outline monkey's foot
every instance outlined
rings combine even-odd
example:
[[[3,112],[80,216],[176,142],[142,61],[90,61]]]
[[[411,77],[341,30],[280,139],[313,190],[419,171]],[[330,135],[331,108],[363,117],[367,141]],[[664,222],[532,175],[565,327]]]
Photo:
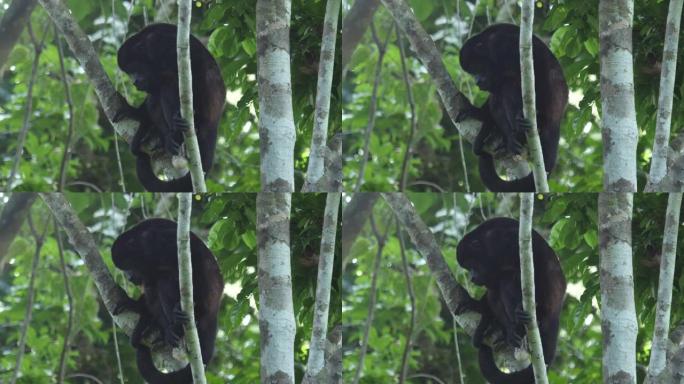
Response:
[[[173,312],[174,317],[173,318],[173,324],[179,324],[179,323],[183,324],[187,323],[190,319],[189,315],[181,309],[180,304],[181,303],[177,303],[174,307]]]
[[[168,153],[175,156],[180,154],[180,150],[182,142],[177,141],[172,138],[171,135],[170,135],[165,138],[164,143],[164,147],[167,153]]]
[[[182,117],[179,110],[173,117],[173,122],[175,131],[186,132],[190,127],[190,126],[189,122]]]
[[[532,315],[520,308],[518,308],[515,313],[516,317],[516,320],[520,323],[527,325],[532,321]]]
[[[140,308],[139,302],[126,296],[118,302],[114,308],[112,312],[113,315],[118,315],[125,311],[130,311],[138,313],[141,313]]]
[[[165,329],[164,334],[164,339],[166,343],[172,347],[177,348],[180,344],[180,342],[181,336],[173,331],[171,326],[170,326]]]
[[[526,134],[528,130],[532,128],[532,124],[531,121],[521,116],[516,117],[517,127],[517,133],[519,133]]]

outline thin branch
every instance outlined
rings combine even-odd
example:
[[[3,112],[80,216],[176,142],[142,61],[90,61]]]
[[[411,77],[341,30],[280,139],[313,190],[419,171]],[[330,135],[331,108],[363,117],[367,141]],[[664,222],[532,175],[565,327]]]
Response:
[[[328,149],[326,145],[330,110],[331,91],[334,71],[335,48],[337,33],[338,16],[340,12],[340,0],[328,0],[327,2],[319,63],[317,89],[314,118],[314,123],[308,167],[306,174],[306,179],[302,191],[307,192],[321,191],[323,186],[319,184],[324,175],[325,165],[325,159]]]
[[[38,271],[38,267],[40,258],[40,254],[44,243],[44,238],[47,231],[49,220],[45,221],[42,233],[40,235],[34,226],[30,213],[28,216],[28,224],[35,241],[35,249],[32,261],[31,271],[27,291],[27,301],[18,344],[17,353],[13,375],[10,384],[15,384],[18,378],[26,346],[27,333],[32,319],[33,306],[35,295],[35,283]]]
[[[354,192],[358,193],[363,183],[365,174],[365,169],[368,161],[370,140],[371,134],[375,124],[375,117],[378,103],[377,96],[382,69],[382,65],[387,45],[393,32],[394,24],[391,25],[387,33],[386,39],[384,43],[380,42],[375,29],[374,23],[372,21],[370,27],[373,39],[378,51],[378,57],[375,70],[374,81],[368,113],[369,117],[364,136],[364,140],[363,157],[361,161],[357,183]]]
[[[667,373],[666,369],[667,351],[672,300],[672,296],[676,257],[678,231],[680,222],[680,215],[682,199],[682,193],[669,193],[662,246],[655,322],[652,342],[651,355],[645,383],[651,384],[662,383],[662,375]]]
[[[43,35],[40,42],[37,41],[32,29],[31,21],[28,21],[28,29],[29,35],[34,48],[34,55],[29,82],[27,88],[27,95],[25,111],[22,128],[17,141],[15,154],[6,187],[6,191],[10,191],[21,161],[22,156],[27,135],[31,125],[30,118],[32,114],[33,102],[33,90],[37,74],[40,57],[44,46],[44,42],[47,35],[47,31],[48,23],[43,31]]]
[[[190,222],[192,203],[192,193],[178,193],[178,202],[177,240],[179,275],[180,297],[181,309],[187,315],[189,319],[196,319],[194,311],[193,294],[193,289],[190,235]],[[201,351],[200,342],[195,321],[188,321],[183,324],[185,338],[185,342],[188,352],[188,359],[191,367],[193,382],[196,384],[206,384],[206,380]]]
[[[666,175],[670,133],[676,69],[681,17],[684,0],[670,0],[665,33],[659,95],[655,137],[653,145],[651,166],[646,190],[650,192],[649,187],[659,183]]]
[[[532,226],[532,222],[534,202],[534,193],[520,193],[520,200],[519,229],[519,249],[522,297],[523,310],[530,315],[530,320],[526,325],[527,337],[530,354],[530,359],[533,367],[535,384],[548,384],[546,369],[543,350],[536,314],[535,281],[534,278],[535,274],[533,260]]]
[[[365,324],[365,328],[363,337],[359,352],[359,356],[355,374],[354,375],[353,384],[358,384],[360,380],[368,347],[369,338],[375,311],[375,306],[377,298],[377,284],[382,256],[390,224],[383,235],[380,235],[374,220],[372,212],[369,219],[372,231],[376,239],[377,248],[371,276],[371,284],[369,294],[369,300]]]
[[[413,144],[417,129],[417,116],[415,103],[411,84],[406,63],[406,56],[402,36],[398,34],[397,37],[397,45],[399,46],[400,58],[404,83],[406,88],[407,97],[410,109],[410,132],[405,151],[402,163],[400,182],[400,191],[405,191],[409,165],[413,152]]]
[[[73,311],[74,307],[73,302],[73,296],[69,282],[67,269],[64,254],[64,249],[62,236],[58,226],[56,218],[54,221],[54,230],[56,234],[59,254],[61,271],[68,304],[67,321],[67,326],[64,335],[62,349],[60,356],[58,383],[63,384],[66,370],[66,360],[73,323]]]
[[[403,234],[398,219],[397,222],[397,233],[399,240],[401,259],[402,257],[402,267],[410,302],[410,321],[409,326],[406,332],[406,341],[402,355],[399,384],[403,384],[406,380],[408,368],[409,355],[413,345],[413,334],[416,323],[416,301],[411,274],[405,248],[405,243]]]
[[[190,52],[190,27],[192,4],[192,0],[178,0],[177,52],[177,61],[179,81],[179,86],[180,108],[182,117],[188,124],[188,129],[183,131],[185,149],[192,181],[192,185],[194,193],[204,193],[207,191],[202,166],[201,157],[194,120],[192,78],[192,74]]]
[[[334,263],[334,254],[338,220],[338,215],[341,193],[328,193],[326,201],[320,247],[315,299],[312,332],[309,353],[305,375],[302,383],[317,383],[323,380],[325,361],[325,354],[326,336],[328,332],[328,319],[330,304],[331,285]]]
[[[55,36],[57,44],[61,78],[64,86],[66,100],[69,114],[68,121],[68,131],[64,146],[64,153],[61,161],[59,174],[58,191],[63,191],[66,179],[66,165],[69,161],[71,156],[71,142],[74,131],[74,113],[70,85],[66,73],[64,61],[64,54],[62,42],[57,32],[57,28],[55,25]],[[63,376],[59,377],[63,380]]]
[[[533,37],[532,30],[534,14],[534,0],[525,0],[522,3],[519,43],[521,78],[521,86],[523,106],[523,111],[526,119],[530,126],[526,131],[529,156],[528,161],[534,177],[535,190],[538,192],[549,192],[549,188],[547,178],[536,118],[537,114],[536,109],[535,78],[533,56]]]

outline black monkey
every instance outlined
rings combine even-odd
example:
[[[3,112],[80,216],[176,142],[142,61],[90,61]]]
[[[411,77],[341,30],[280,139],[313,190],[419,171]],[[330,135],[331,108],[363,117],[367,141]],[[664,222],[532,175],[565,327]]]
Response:
[[[483,150],[483,146],[489,139],[498,137],[504,140],[500,148],[511,154],[520,154],[526,141],[526,130],[530,128],[530,123],[523,118],[521,87],[519,44],[519,27],[511,24],[496,24],[467,40],[460,51],[460,61],[463,69],[474,76],[480,89],[491,92],[487,101],[480,109],[470,105],[457,119],[462,120],[468,116],[472,116],[482,122],[482,127],[473,144],[474,151],[479,157],[479,170],[482,181],[489,190],[502,192],[535,191],[533,173],[523,178],[507,181],[501,179],[496,172],[492,156]],[[568,99],[568,88],[559,62],[545,44],[537,37],[533,35],[533,57],[534,63],[537,123],[546,171],[551,172],[556,162],[561,122]]]
[[[469,271],[473,283],[487,287],[486,295],[478,301],[473,300],[463,307],[478,311],[482,317],[473,337],[473,342],[479,349],[479,363],[482,374],[492,384],[534,384],[533,370],[531,365],[520,371],[504,373],[495,364],[491,348],[483,343],[484,335],[498,329],[503,330],[504,341],[511,346],[520,347],[526,331],[524,326],[530,319],[530,315],[523,311],[518,239],[519,221],[508,218],[495,218],[486,221],[464,236],[457,246],[457,259],[460,265]],[[532,239],[536,305],[536,315],[546,364],[550,364],[554,358],[559,328],[559,319],[566,289],[566,282],[558,257],[542,236],[533,230]]]
[[[150,332],[159,331],[164,342],[174,347],[178,346],[184,333],[183,322],[190,320],[180,307],[180,298],[176,238],[177,224],[172,221],[158,218],[142,221],[115,239],[111,249],[112,257],[115,266],[123,271],[131,282],[142,287],[144,293],[136,300],[127,297],[123,302],[117,304],[115,315],[124,310],[132,310],[141,316],[131,336],[131,343],[136,348],[138,369],[145,380],[152,384],[181,384],[193,382],[190,365],[180,370],[168,373],[162,373],[154,366],[149,348],[142,343],[142,338]],[[194,233],[190,233],[194,311],[203,362],[207,364],[213,354],[217,328],[217,318],[224,285],[217,263],[212,253]]]
[[[134,108],[128,105],[118,112],[114,120],[119,122],[125,115],[140,122],[140,126],[131,143],[131,150],[137,159],[137,172],[139,180],[147,191],[164,192],[192,191],[191,177],[189,173],[178,179],[163,181],[157,178],[151,166],[150,156],[141,150],[141,144],[153,138],[159,139],[166,152],[173,155],[178,155],[184,139],[183,132],[189,128],[188,123],[181,117],[180,108],[176,46],[177,27],[170,24],[152,24],[126,40],[118,51],[117,59],[119,67],[133,78],[135,87],[147,93],[147,97],[141,106]],[[203,170],[208,172],[213,162],[218,126],[223,110],[226,94],[225,86],[217,63],[201,42],[191,35],[190,40],[194,119]]]

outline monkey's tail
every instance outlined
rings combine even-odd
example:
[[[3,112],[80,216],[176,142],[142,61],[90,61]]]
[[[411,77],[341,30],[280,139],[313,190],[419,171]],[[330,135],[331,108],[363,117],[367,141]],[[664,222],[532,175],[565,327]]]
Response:
[[[488,382],[495,384],[534,384],[534,374],[532,364],[522,370],[509,373],[502,372],[495,364],[493,353],[491,348],[485,345],[482,345],[479,350],[479,363],[481,372]]]
[[[482,181],[489,190],[495,192],[535,192],[534,177],[532,173],[522,178],[507,181],[500,178],[496,171],[493,158],[489,153],[482,153],[479,157],[479,172]]]
[[[151,160],[149,155],[145,153],[140,153],[137,157],[136,166],[138,178],[146,190],[152,192],[192,192],[192,180],[189,172],[181,178],[174,179],[167,181],[162,181],[155,175],[151,165]]]
[[[180,370],[167,373],[164,373],[158,370],[154,365],[149,347],[142,345],[137,348],[137,367],[145,381],[151,384],[189,384],[193,382],[191,368],[189,364]]]

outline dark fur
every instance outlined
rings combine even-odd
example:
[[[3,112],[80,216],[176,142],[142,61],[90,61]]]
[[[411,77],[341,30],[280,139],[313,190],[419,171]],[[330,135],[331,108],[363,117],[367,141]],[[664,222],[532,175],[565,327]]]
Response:
[[[177,223],[164,219],[150,219],[141,222],[118,237],[113,244],[111,251],[113,261],[116,267],[124,271],[130,281],[137,285],[141,285],[144,293],[136,300],[128,298],[123,302],[118,303],[116,313],[126,310],[132,310],[141,316],[131,336],[131,342],[137,351],[137,364],[143,378],[151,384],[183,384],[192,382],[191,369],[189,365],[178,371],[163,374],[154,366],[149,348],[142,343],[142,338],[149,333],[159,331],[164,342],[174,347],[178,346],[184,332],[183,323],[188,320],[180,308],[180,298],[176,238]],[[217,330],[217,318],[224,285],[217,263],[212,253],[196,235],[191,233],[190,239],[194,296],[193,294],[195,320],[199,337],[203,362],[206,364],[212,358]]]
[[[496,24],[467,40],[460,51],[460,61],[463,69],[476,77],[478,85],[481,89],[491,93],[487,101],[480,109],[470,105],[458,120],[470,116],[482,121],[482,127],[474,143],[474,151],[479,157],[479,170],[482,181],[489,190],[502,192],[535,191],[533,173],[521,179],[506,181],[501,179],[496,172],[492,155],[483,150],[484,143],[493,138],[503,138],[502,148],[509,154],[520,154],[526,142],[526,130],[529,124],[523,121],[519,44],[519,27],[511,24]],[[535,80],[537,123],[546,171],[550,172],[555,167],[560,131],[560,125],[568,99],[568,89],[561,66],[553,54],[539,38],[533,35],[533,53]]]
[[[494,218],[483,223],[471,232],[465,235],[457,246],[457,259],[460,265],[470,272],[472,281],[487,288],[487,294],[478,301],[473,300],[464,306],[477,311],[483,315],[473,337],[474,343],[479,349],[479,363],[482,374],[491,384],[534,384],[533,370],[531,365],[523,370],[509,373],[502,372],[495,364],[491,347],[483,344],[483,338],[488,334],[498,329],[503,331],[504,342],[515,347],[520,347],[526,332],[525,325],[530,317],[522,309],[522,298],[518,239],[519,221],[507,218]],[[532,230],[532,239],[536,305],[536,314],[546,364],[550,364],[554,358],[559,328],[559,319],[565,295],[566,283],[559,261],[554,251],[538,233]]]
[[[115,122],[126,116],[140,121],[140,126],[131,143],[131,149],[137,160],[137,171],[139,179],[147,191],[166,192],[192,191],[191,177],[189,173],[178,179],[162,181],[154,173],[149,155],[141,150],[142,144],[153,138],[159,139],[167,153],[177,155],[184,140],[183,131],[188,129],[188,124],[180,116],[180,108],[176,46],[177,27],[170,24],[152,24],[126,40],[119,50],[117,58],[119,67],[133,78],[136,87],[149,94],[142,105],[136,108],[127,106],[116,115]],[[219,123],[225,102],[226,92],[218,65],[207,49],[191,34],[190,39],[190,47],[192,74],[194,120],[204,173],[208,172],[212,165]]]

